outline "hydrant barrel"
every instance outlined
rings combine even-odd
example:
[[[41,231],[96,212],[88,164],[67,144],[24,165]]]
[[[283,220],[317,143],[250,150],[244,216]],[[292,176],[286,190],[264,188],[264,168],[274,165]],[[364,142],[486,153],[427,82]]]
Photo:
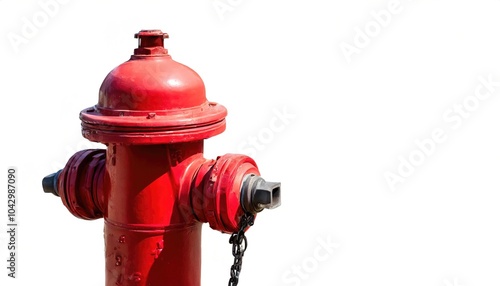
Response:
[[[105,220],[106,266],[106,285],[161,285],[166,281],[176,281],[177,285],[200,285],[200,273],[192,269],[201,269],[201,224],[187,211],[188,202],[182,200],[179,187],[184,183],[184,174],[191,174],[191,170],[202,151],[202,141],[186,143],[151,145],[114,145],[108,149],[107,178],[104,185],[109,185],[110,190],[105,197],[107,208]]]

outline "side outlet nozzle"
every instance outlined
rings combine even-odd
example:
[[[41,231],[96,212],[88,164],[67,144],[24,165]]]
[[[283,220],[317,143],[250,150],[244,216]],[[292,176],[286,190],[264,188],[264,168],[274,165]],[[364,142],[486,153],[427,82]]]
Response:
[[[268,209],[272,209],[276,208],[281,205],[281,183],[277,182],[269,182],[265,181],[262,177],[254,175],[248,175],[243,181],[241,189],[241,204],[244,210],[251,213],[257,213],[261,211],[265,208]]]
[[[43,178],[42,183],[43,189],[45,193],[51,193],[54,195],[59,197],[59,194],[57,186],[58,178],[61,171],[60,169],[58,172],[51,174]]]

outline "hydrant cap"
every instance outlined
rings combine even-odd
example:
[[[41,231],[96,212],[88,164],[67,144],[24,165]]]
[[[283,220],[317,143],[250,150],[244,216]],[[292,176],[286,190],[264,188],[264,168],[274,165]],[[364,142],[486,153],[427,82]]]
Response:
[[[225,118],[227,111],[223,106],[216,103],[207,101],[203,80],[194,70],[173,60],[163,45],[164,39],[169,36],[159,30],[143,30],[135,35],[139,42],[130,60],[117,67],[108,74],[100,87],[98,104],[81,112],[83,136],[93,141],[108,143],[127,143],[146,144],[169,143],[205,139],[223,132],[225,128]]]

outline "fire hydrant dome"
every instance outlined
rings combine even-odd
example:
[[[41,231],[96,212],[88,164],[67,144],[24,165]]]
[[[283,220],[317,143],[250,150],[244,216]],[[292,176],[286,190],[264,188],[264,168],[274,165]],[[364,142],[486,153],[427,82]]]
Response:
[[[99,90],[99,97],[97,105],[84,110],[79,114],[82,121],[82,133],[84,137],[92,141],[107,143],[155,144],[181,142],[205,139],[223,132],[225,128],[225,117],[228,111],[221,105],[207,100],[204,83],[200,76],[192,69],[180,63],[174,61],[163,46],[163,40],[169,36],[158,30],[144,30],[135,35],[139,40],[139,46],[129,60],[114,69],[106,76]]]
[[[100,86],[98,108],[105,110],[150,111],[164,111],[183,108],[190,108],[202,105],[207,101],[205,93],[205,87],[202,79],[195,71],[190,68],[171,59],[170,55],[146,60],[140,60],[133,58],[119,66],[109,73]]]

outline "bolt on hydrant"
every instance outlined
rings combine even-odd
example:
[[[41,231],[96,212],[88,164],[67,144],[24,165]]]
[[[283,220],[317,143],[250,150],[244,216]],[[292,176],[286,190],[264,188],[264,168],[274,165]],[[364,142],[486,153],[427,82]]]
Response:
[[[219,104],[207,101],[204,83],[195,71],[173,60],[163,44],[168,35],[158,30],[144,30],[135,35],[140,44],[130,59],[110,72],[101,85],[97,104],[80,112],[82,135],[91,141],[104,143],[108,148],[79,151],[71,157],[63,169],[44,178],[42,183],[44,191],[59,196],[67,209],[76,217],[88,220],[104,218],[105,262],[105,286],[144,286],[200,286],[202,223],[208,222],[212,229],[231,234],[235,263],[231,269],[230,285],[237,285],[242,255],[246,247],[244,232],[253,222],[253,216],[265,208],[271,209],[280,205],[280,183],[267,182],[262,178],[254,160],[244,155],[227,154],[212,160],[203,158],[203,140],[221,133],[225,130],[226,108]]]

